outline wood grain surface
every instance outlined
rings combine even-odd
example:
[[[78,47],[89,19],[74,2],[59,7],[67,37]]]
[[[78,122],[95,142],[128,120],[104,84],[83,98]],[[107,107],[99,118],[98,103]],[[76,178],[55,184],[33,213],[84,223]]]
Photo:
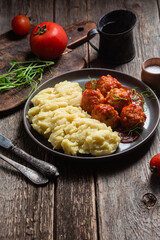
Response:
[[[85,61],[81,55],[73,52],[71,49],[73,49],[87,41],[87,35],[88,31],[96,27],[96,23],[89,21],[81,21],[74,24],[69,25],[64,28],[67,34],[68,40],[67,47],[62,56],[54,60],[54,64],[49,70],[44,72],[43,77],[41,81],[38,86],[43,83],[47,80],[59,74],[69,71],[82,69],[85,65]],[[31,52],[30,48],[29,39],[30,33],[22,37],[16,36],[12,30],[0,36],[0,64],[1,74],[6,73],[10,67],[11,60],[15,59],[18,61],[23,61],[28,60],[35,57]],[[25,102],[27,96],[29,96],[32,87],[24,87],[26,88],[11,89],[0,94],[1,99],[0,104],[0,112],[12,109]]]
[[[63,159],[55,158],[55,156],[41,148],[30,139],[24,128],[22,115],[23,113],[23,105],[15,109],[6,113],[0,114],[0,132],[10,139],[19,147],[36,157],[55,164],[61,173],[59,179],[53,179],[50,183],[43,187],[36,187],[15,170],[4,162],[0,161],[0,240],[86,240],[160,240],[160,179],[151,176],[149,168],[149,162],[152,156],[160,151],[160,132],[159,127],[153,137],[144,145],[142,149],[112,162],[85,163],[70,161]],[[136,57],[129,63],[114,67],[104,64],[98,57],[97,53],[86,43],[74,50],[77,54],[86,59],[86,67],[99,67],[115,69],[123,72],[140,79],[142,62],[149,57],[159,57],[160,51],[159,7],[160,1],[154,0],[124,0],[111,1],[72,0],[68,1],[62,0],[57,1],[49,0],[48,1],[38,0],[33,1],[29,0],[20,1],[16,0],[2,0],[0,3],[0,34],[10,30],[10,23],[13,17],[20,13],[26,14],[31,20],[32,25],[44,21],[54,21],[64,27],[78,21],[85,20],[93,21],[97,22],[102,15],[112,10],[119,9],[127,9],[133,11],[137,16],[138,21],[134,31],[134,39],[136,51]],[[29,164],[25,164],[22,160],[9,152],[0,148],[1,153],[29,167]],[[97,35],[92,41],[98,46],[99,38]]]

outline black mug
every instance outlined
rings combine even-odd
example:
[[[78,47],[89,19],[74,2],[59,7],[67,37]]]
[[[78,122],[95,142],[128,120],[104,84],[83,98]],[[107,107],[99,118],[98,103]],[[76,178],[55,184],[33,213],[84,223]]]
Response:
[[[117,10],[110,12],[105,15],[99,20],[98,24],[97,29],[93,29],[88,32],[88,38],[89,40],[98,33],[100,36],[99,45],[99,49],[97,48],[89,41],[90,45],[97,51],[98,51],[100,58],[106,63],[113,65],[117,65],[125,63],[131,61],[135,56],[135,49],[133,39],[133,28],[135,27],[137,20],[137,18],[135,14],[127,10]]]

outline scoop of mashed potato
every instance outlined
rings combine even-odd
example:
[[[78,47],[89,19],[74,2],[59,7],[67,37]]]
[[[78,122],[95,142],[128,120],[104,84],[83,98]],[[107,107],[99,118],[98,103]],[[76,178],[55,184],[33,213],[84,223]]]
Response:
[[[82,90],[79,85],[78,83],[75,83],[67,81],[63,81],[58,84],[56,84],[54,88],[47,88],[41,91],[35,96],[34,96],[32,100],[31,100],[34,106],[38,106],[40,107],[42,111],[52,111],[56,109],[61,107],[65,107],[69,105],[76,106],[80,106],[82,94]]]
[[[54,88],[48,88],[41,91],[32,99],[33,106],[28,112],[28,117],[31,123],[33,128],[38,132],[48,138],[48,141],[52,144],[54,149],[63,149],[66,154],[74,155],[81,154],[91,154],[95,156],[99,156],[111,154],[115,152],[120,142],[120,139],[117,132],[113,132],[111,128],[100,122],[98,120],[92,119],[90,115],[86,112],[82,110],[80,106],[82,94],[82,90],[78,83],[68,82],[70,81],[65,81],[56,84]]]
[[[49,138],[49,142],[57,149],[62,147],[66,154],[77,155],[77,153],[86,154],[91,154],[96,156],[103,155],[107,155],[113,153],[117,149],[119,142],[119,138],[116,132],[113,132],[111,128],[100,122],[87,116],[89,114],[83,113],[79,108],[79,112],[74,113],[75,107],[69,106],[62,110],[67,112],[62,115],[60,111],[55,110],[55,116],[52,120],[54,123],[54,129]],[[68,114],[68,109],[73,110],[73,113]]]

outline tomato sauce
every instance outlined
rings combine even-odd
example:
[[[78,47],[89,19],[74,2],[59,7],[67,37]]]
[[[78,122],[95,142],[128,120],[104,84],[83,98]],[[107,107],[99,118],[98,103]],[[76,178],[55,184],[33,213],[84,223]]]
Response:
[[[124,132],[124,130],[120,129],[116,129],[117,133],[118,131],[118,136],[120,137],[121,141],[121,143],[131,143],[137,140],[138,140],[138,139],[140,135],[141,134],[139,134],[135,132],[132,133],[134,134],[129,134],[128,132]]]
[[[121,139],[121,143],[131,143],[137,140],[140,136],[140,132],[135,131],[137,132],[132,131],[132,134],[129,134],[129,132],[125,131],[121,128],[119,128],[115,130],[117,131],[119,136]],[[121,87],[123,88],[129,92],[130,94],[131,100],[132,98],[132,103],[133,103],[142,107],[143,109],[144,99],[141,93],[140,93],[134,89],[129,88],[125,87]]]
[[[139,138],[141,134],[140,133],[141,129],[135,129],[128,131],[124,128],[121,126],[117,126],[114,130],[118,132],[118,134],[121,139],[121,143],[131,143],[135,141]],[[123,89],[128,92],[128,94],[130,97],[132,102],[128,104],[130,105],[131,103],[134,104],[140,106],[143,110],[144,100],[142,94],[135,89],[129,88],[130,87],[121,86],[120,88]],[[108,75],[105,77],[103,76],[98,80],[92,80],[95,82],[91,82],[91,81],[86,83],[85,88],[90,89],[90,90],[93,89],[93,84],[95,85],[94,88],[97,87],[97,81],[101,80],[102,81],[98,84],[101,84],[98,89],[102,89],[103,90],[105,91],[105,95],[101,92],[103,96],[105,96],[107,91],[106,89],[112,86],[113,87],[114,82],[111,78],[111,82],[110,80],[109,84],[107,80],[106,85],[105,84],[105,81],[107,77],[112,78],[112,77]],[[102,113],[102,110],[99,115],[96,113],[94,117],[95,118],[102,122],[100,117]],[[84,105],[87,106],[88,98],[87,101]],[[82,109],[86,110],[85,107],[82,107]],[[104,90],[103,87],[105,85],[105,86]],[[89,113],[92,111],[88,111]],[[129,102],[131,101],[130,100],[129,98]],[[98,118],[96,118],[97,116],[98,115]],[[114,121],[113,122],[117,125]],[[116,87],[119,88],[118,86]],[[109,105],[108,101],[107,102]],[[90,103],[89,106],[90,108]],[[102,78],[104,77],[104,79]],[[110,124],[109,126],[111,126]],[[121,108],[120,109],[121,111]]]
[[[125,87],[121,87],[123,88],[127,91],[128,91],[132,100],[132,104],[133,103],[142,107],[143,107],[144,101],[144,99],[141,93],[140,93],[134,89],[129,88]]]

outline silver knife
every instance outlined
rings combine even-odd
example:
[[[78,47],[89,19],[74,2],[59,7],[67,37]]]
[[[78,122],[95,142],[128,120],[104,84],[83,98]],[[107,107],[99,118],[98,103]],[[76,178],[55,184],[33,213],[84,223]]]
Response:
[[[40,172],[44,175],[51,178],[51,177],[55,176],[59,176],[59,173],[56,167],[53,165],[49,163],[36,158],[30,155],[21,149],[15,146],[14,145],[8,138],[0,134],[0,146],[13,152],[17,155],[24,159],[25,160],[33,166]]]

